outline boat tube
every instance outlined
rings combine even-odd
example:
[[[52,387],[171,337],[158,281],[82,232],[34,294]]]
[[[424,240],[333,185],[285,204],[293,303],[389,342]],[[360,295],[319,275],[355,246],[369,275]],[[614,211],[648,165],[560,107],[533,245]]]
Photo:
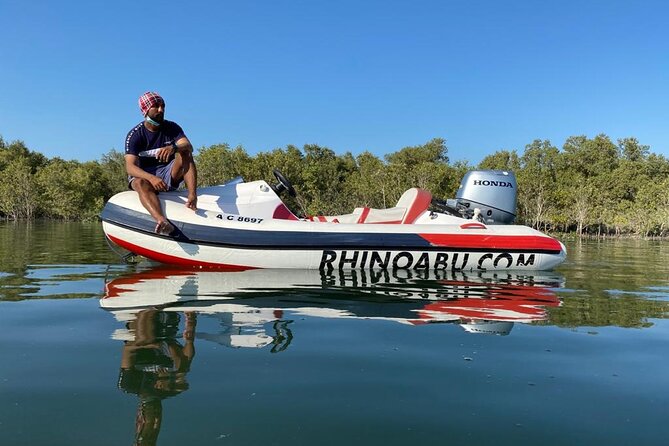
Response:
[[[560,241],[530,227],[510,224],[515,219],[516,181],[512,172],[492,171],[473,171],[464,176],[455,200],[436,201],[428,191],[417,188],[407,189],[394,207],[385,209],[357,208],[350,214],[298,218],[281,200],[282,193],[296,194],[293,185],[276,169],[277,185],[271,185],[262,180],[246,182],[238,178],[221,185],[198,188],[198,209],[194,211],[186,207],[187,191],[161,192],[158,196],[165,215],[176,229],[170,236],[154,233],[155,222],[141,203],[135,190],[115,194],[106,204],[101,215],[104,233],[111,242],[130,252],[164,264],[238,271],[262,268],[341,270],[365,269],[370,270],[397,269],[467,271],[482,270],[549,270],[566,260],[566,249]]]

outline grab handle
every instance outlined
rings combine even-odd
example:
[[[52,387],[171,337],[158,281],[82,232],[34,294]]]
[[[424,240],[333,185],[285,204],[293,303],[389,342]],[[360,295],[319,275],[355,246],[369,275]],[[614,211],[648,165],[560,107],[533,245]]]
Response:
[[[487,229],[487,228],[484,224],[476,222],[471,222],[473,223],[467,223],[460,225],[461,230],[462,229]]]

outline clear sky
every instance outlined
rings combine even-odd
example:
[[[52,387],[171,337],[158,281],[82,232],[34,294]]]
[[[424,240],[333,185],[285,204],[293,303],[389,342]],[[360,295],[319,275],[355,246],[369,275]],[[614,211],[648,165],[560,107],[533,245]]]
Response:
[[[0,134],[6,142],[22,139],[31,150],[67,159],[94,160],[113,148],[121,152],[127,131],[141,119],[136,98],[147,89],[159,92],[166,100],[166,118],[180,123],[196,148],[221,143],[241,145],[251,154],[293,144],[315,143],[340,153],[369,151],[379,156],[438,137],[445,138],[451,161],[466,160],[473,164],[500,149],[522,149],[534,139],[548,139],[560,148],[568,136],[607,134],[614,140],[633,135],[654,152],[669,156],[669,1],[511,0],[272,0],[90,1],[0,0]]]

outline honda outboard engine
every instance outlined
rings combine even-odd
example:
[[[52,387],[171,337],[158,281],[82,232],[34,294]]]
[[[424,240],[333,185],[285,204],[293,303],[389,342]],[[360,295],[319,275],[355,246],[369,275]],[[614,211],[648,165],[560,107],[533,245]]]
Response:
[[[468,218],[475,218],[487,224],[512,224],[516,216],[517,183],[515,176],[512,172],[491,170],[480,170],[467,172],[461,182],[455,200],[450,199],[445,202],[433,203],[451,213],[456,213]]]

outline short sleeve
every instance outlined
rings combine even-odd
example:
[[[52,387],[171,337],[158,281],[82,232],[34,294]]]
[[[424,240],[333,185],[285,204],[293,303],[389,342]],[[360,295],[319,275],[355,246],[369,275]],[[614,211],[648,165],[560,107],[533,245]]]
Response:
[[[174,141],[176,141],[186,136],[182,128],[179,124],[172,122],[173,126],[174,127],[172,131],[174,135]]]
[[[135,155],[138,156],[140,151],[144,149],[141,148],[141,135],[140,126],[138,125],[129,132],[126,138],[125,143],[125,154]]]

